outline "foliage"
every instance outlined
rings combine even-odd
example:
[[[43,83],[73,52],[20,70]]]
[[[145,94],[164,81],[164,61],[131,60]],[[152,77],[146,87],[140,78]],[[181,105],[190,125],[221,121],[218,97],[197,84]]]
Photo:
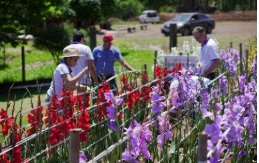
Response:
[[[138,0],[116,0],[118,1],[116,10],[114,16],[118,17],[119,14],[119,18],[121,18],[123,20],[128,20],[130,18],[140,14],[142,11],[144,7]]]
[[[11,43],[14,46],[18,45],[17,35],[20,30],[29,29],[30,27],[34,27],[40,23],[51,17],[60,15],[61,7],[64,4],[65,0],[39,0],[31,1],[27,0],[23,1],[17,0],[9,1],[11,0],[3,0],[0,4],[0,39],[0,44],[2,45],[7,43]]]
[[[76,15],[75,15],[74,19],[76,19],[75,27],[79,29],[80,28],[84,28],[94,24],[99,21],[102,15],[101,8],[101,1],[99,0],[94,0],[96,1],[90,0],[71,0],[69,6],[70,4],[70,8],[75,11]]]
[[[248,49],[249,58],[248,59],[248,64],[249,70],[251,70],[252,64],[257,54],[257,38],[255,35],[253,38],[252,36],[249,40]]]
[[[65,26],[65,24],[60,24],[60,25],[47,28],[48,29],[43,29],[36,31],[33,34],[35,38],[34,45],[36,47],[40,49],[48,51],[51,53],[56,64],[58,64],[60,60],[59,57],[63,52],[62,53],[63,48],[69,44],[71,39],[71,36],[72,32],[71,27],[68,26],[70,25]]]

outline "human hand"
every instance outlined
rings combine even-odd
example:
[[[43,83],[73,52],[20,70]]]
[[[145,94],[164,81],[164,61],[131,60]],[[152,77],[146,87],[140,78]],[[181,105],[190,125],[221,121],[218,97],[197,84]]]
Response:
[[[88,67],[86,67],[80,71],[82,71],[82,73],[88,73],[89,72]]]
[[[136,75],[140,75],[141,73],[137,70],[133,70],[133,73]]]

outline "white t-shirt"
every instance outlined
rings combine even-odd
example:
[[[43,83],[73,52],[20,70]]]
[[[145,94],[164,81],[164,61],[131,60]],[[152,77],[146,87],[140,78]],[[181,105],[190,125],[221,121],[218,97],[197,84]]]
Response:
[[[61,94],[63,90],[63,87],[64,83],[62,75],[66,74],[70,74],[69,68],[66,64],[62,62],[62,63],[59,64],[56,69],[54,73],[54,74],[50,87],[47,92],[47,95],[50,99],[54,94],[54,89],[55,87],[55,91],[59,99],[61,96]]]
[[[63,53],[66,49],[70,48],[74,48],[78,49],[78,53],[82,55],[84,55],[83,56],[79,58],[79,59],[74,67],[71,67],[72,71],[72,75],[75,76],[84,68],[87,67],[87,60],[94,60],[93,55],[91,49],[87,46],[78,42],[74,42],[63,49]],[[85,74],[80,78],[79,83],[82,84],[91,84],[91,82],[90,78],[88,78],[87,74]]]
[[[187,84],[190,84],[195,86],[199,88],[200,88],[200,84],[199,77],[197,76],[191,76],[189,80],[188,79]],[[170,85],[170,90],[173,89],[177,88],[179,84],[179,82],[176,78],[176,80],[173,80]],[[210,79],[203,77],[201,77],[201,78],[206,86],[207,85],[208,85],[210,81]]]
[[[201,50],[199,58],[199,62],[204,63],[204,66],[202,68],[202,72],[203,72],[209,68],[212,65],[213,61],[211,60],[219,59],[218,51],[218,47],[216,42],[211,38],[210,37],[208,41],[201,49]],[[213,72],[215,71],[214,69]]]

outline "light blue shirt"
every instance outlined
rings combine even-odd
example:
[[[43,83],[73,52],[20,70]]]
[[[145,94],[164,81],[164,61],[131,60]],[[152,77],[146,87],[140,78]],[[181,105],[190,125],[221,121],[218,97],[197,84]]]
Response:
[[[118,60],[122,58],[122,56],[120,52],[116,47],[112,46],[111,45],[110,49],[104,49],[102,44],[94,48],[93,53],[94,60],[96,65],[96,69],[97,75],[103,75],[107,76],[108,75],[113,75],[115,74],[115,70],[114,65],[115,60]]]

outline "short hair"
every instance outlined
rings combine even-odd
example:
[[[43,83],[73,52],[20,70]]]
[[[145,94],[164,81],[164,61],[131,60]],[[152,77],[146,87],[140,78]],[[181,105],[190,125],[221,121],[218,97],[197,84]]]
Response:
[[[206,31],[203,27],[199,26],[194,28],[192,33],[199,32],[199,34],[206,33]]]
[[[76,31],[75,33],[74,31],[73,40],[74,41],[78,41],[79,42],[83,37],[84,39],[84,34],[78,31]]]

